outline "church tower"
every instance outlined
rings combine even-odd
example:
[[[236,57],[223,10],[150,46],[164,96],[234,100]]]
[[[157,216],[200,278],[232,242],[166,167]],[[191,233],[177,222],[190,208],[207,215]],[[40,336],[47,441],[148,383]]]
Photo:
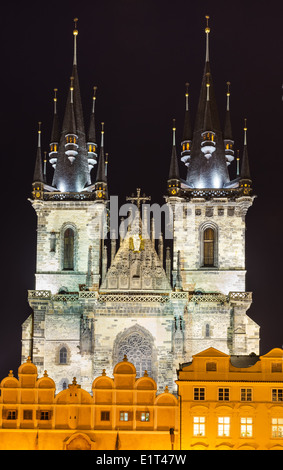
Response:
[[[187,306],[188,322],[186,326],[186,351],[192,355],[211,346],[231,354],[240,354],[259,353],[259,327],[245,314],[252,302],[252,293],[246,292],[245,241],[245,216],[254,199],[248,161],[246,120],[244,130],[244,147],[240,174],[232,180],[229,175],[230,164],[234,159],[234,154],[230,115],[230,83],[227,83],[227,104],[225,116],[224,130],[222,133],[214,90],[209,57],[209,40],[210,30],[207,16],[207,24],[205,29],[206,39],[206,50],[204,70],[195,122],[192,129],[188,103],[188,89],[186,85],[186,107],[183,140],[181,144],[181,161],[187,166],[186,179],[182,180],[178,175],[176,154],[174,155],[175,179],[172,181],[171,166],[168,181],[168,194],[167,201],[174,214],[174,232],[173,278],[177,278],[179,268],[181,277],[183,290],[190,292],[190,301]]]
[[[157,383],[158,390],[175,390],[176,371],[180,363],[190,361],[193,355],[211,346],[231,355],[259,353],[259,328],[246,314],[252,300],[251,295],[245,288],[245,216],[254,199],[248,159],[246,122],[244,130],[244,147],[240,175],[230,180],[229,171],[234,155],[230,118],[230,84],[227,89],[226,123],[223,134],[220,126],[209,61],[209,26],[206,27],[206,59],[196,119],[193,127],[190,114],[189,87],[186,83],[186,102],[184,130],[181,145],[181,159],[187,169],[186,180],[180,178],[175,121],[172,130],[172,144],[165,209],[168,219],[163,232],[156,222],[159,215],[155,204],[150,205],[150,197],[142,194],[140,188],[127,201],[125,213],[118,213],[130,217],[113,230],[111,200],[107,177],[107,155],[105,151],[105,124],[101,123],[100,135],[97,139],[95,114],[96,92],[94,88],[89,126],[86,134],[80,91],[77,60],[78,28],[75,19],[74,40],[74,56],[65,111],[61,126],[57,108],[58,90],[54,94],[54,116],[50,142],[49,161],[54,173],[51,184],[47,183],[45,158],[42,167],[41,122],[39,126],[31,202],[37,217],[37,243],[35,289],[29,291],[28,298],[32,313],[22,326],[22,362],[30,356],[40,375],[46,370],[55,380],[57,390],[63,390],[75,376],[83,389],[90,390],[93,378],[101,374],[103,369],[111,376],[115,364],[125,357],[136,366],[137,377],[149,374]],[[173,248],[167,232],[167,227],[173,239]]]

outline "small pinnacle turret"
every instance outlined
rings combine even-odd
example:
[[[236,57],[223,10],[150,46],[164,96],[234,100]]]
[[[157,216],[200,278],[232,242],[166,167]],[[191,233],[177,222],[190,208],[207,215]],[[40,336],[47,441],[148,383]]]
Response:
[[[89,170],[91,171],[94,166],[97,162],[97,148],[96,137],[95,116],[95,111],[96,95],[97,87],[94,87],[94,90],[92,102],[92,110],[90,118],[87,147],[88,153],[88,158]]]
[[[191,153],[192,137],[192,129],[190,113],[189,106],[189,83],[186,83],[185,102],[185,117],[184,121],[183,138],[181,144],[181,161],[185,163],[186,166],[189,166]]]
[[[224,135],[223,133],[224,139],[225,152],[227,165],[228,167],[234,159],[234,149],[233,151],[234,142],[232,134],[231,120],[230,115],[230,87],[231,83],[227,81],[227,90],[226,97],[227,95],[226,108],[225,122],[224,129]]]
[[[174,118],[173,122],[172,137],[173,135],[172,149],[170,167],[169,171],[169,175],[167,184],[168,190],[168,194],[171,196],[177,196],[180,188],[180,179],[178,163],[176,148],[176,122]]]
[[[250,172],[249,159],[248,155],[247,140],[247,119],[245,119],[244,124],[244,144],[242,160],[240,174],[240,180],[239,184],[243,191],[243,193],[248,195],[250,194],[252,189],[251,188],[252,182]]]
[[[96,199],[101,200],[106,200],[107,198],[107,180],[105,168],[105,163],[104,142],[104,122],[102,122],[101,125],[101,138],[100,153],[98,163],[96,179],[95,188]]]
[[[33,178],[33,194],[34,198],[39,199],[42,197],[42,193],[44,188],[44,180],[42,164],[41,138],[41,122],[39,122],[38,125],[38,140],[36,157],[34,173]]]

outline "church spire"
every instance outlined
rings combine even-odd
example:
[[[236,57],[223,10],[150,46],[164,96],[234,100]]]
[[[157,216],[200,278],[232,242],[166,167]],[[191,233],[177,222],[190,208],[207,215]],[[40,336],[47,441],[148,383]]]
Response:
[[[41,140],[41,122],[39,122],[38,125],[38,140],[36,158],[34,173],[33,178],[33,195],[34,199],[41,199],[43,195],[44,185],[44,180],[42,164]]]
[[[172,137],[173,137],[172,148],[171,160],[170,165],[168,181],[167,185],[168,187],[168,192],[170,196],[177,196],[179,191],[180,185],[180,179],[178,163],[177,155],[176,150],[176,122],[174,118],[173,122]]]
[[[186,83],[185,100],[185,116],[183,134],[183,138],[181,144],[182,151],[181,154],[181,161],[183,161],[187,167],[188,165],[189,167],[191,151],[192,137],[192,130],[190,113],[189,106],[189,83]]]
[[[230,180],[227,168],[223,138],[218,112],[210,66],[210,38],[211,30],[208,21],[210,17],[206,16],[206,23],[205,32],[206,38],[204,71],[201,86],[200,94],[194,127],[191,149],[190,159],[190,163],[187,170],[186,185],[190,188],[223,188]]]
[[[244,122],[244,145],[240,175],[240,180],[239,185],[241,186],[239,187],[243,189],[244,194],[250,194],[251,190],[251,186],[252,182],[250,172],[248,153],[247,142],[247,119],[245,119]]]
[[[82,105],[81,99],[77,65],[77,40],[78,34],[77,23],[78,19],[75,17],[75,27],[73,31],[74,49],[74,53],[71,78],[71,85],[69,90],[58,148],[57,158],[52,185],[62,192],[80,192],[90,185],[90,173],[88,161],[88,155],[86,143],[86,138]]]

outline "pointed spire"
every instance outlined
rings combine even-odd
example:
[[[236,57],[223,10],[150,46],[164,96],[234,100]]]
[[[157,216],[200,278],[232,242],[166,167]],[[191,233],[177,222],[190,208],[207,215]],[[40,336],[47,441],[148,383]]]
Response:
[[[250,171],[248,154],[247,141],[247,119],[245,119],[244,122],[244,147],[242,159],[241,172],[241,179],[245,180],[249,180],[251,181]]]
[[[176,121],[175,119],[173,120],[172,137],[173,137],[172,148],[171,160],[169,174],[169,180],[179,179],[179,171],[177,158],[176,147]]]
[[[105,162],[104,143],[104,122],[102,122],[101,125],[101,138],[100,153],[97,171],[96,180],[97,183],[102,183],[100,182],[106,183],[105,166]]]
[[[173,119],[173,127],[172,131],[173,131],[172,135],[173,139],[172,146],[171,160],[170,165],[168,181],[168,191],[171,197],[172,196],[177,196],[178,194],[179,189],[180,185],[180,179],[178,163],[176,148],[176,121],[177,120]]]
[[[38,125],[38,141],[36,159],[33,180],[34,183],[43,183],[44,180],[43,175],[42,162],[41,143],[41,122],[39,122]]]

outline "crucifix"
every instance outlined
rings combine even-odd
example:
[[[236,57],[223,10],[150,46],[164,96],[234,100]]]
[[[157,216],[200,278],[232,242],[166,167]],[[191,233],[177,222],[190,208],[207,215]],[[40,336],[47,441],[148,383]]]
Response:
[[[142,197],[140,196],[141,190],[140,188],[137,188],[137,196],[132,195],[131,197],[127,197],[126,200],[131,202],[132,203],[136,202],[138,209],[140,209],[140,205],[141,201],[143,203],[151,200],[151,197],[147,197],[146,198],[145,193]]]

